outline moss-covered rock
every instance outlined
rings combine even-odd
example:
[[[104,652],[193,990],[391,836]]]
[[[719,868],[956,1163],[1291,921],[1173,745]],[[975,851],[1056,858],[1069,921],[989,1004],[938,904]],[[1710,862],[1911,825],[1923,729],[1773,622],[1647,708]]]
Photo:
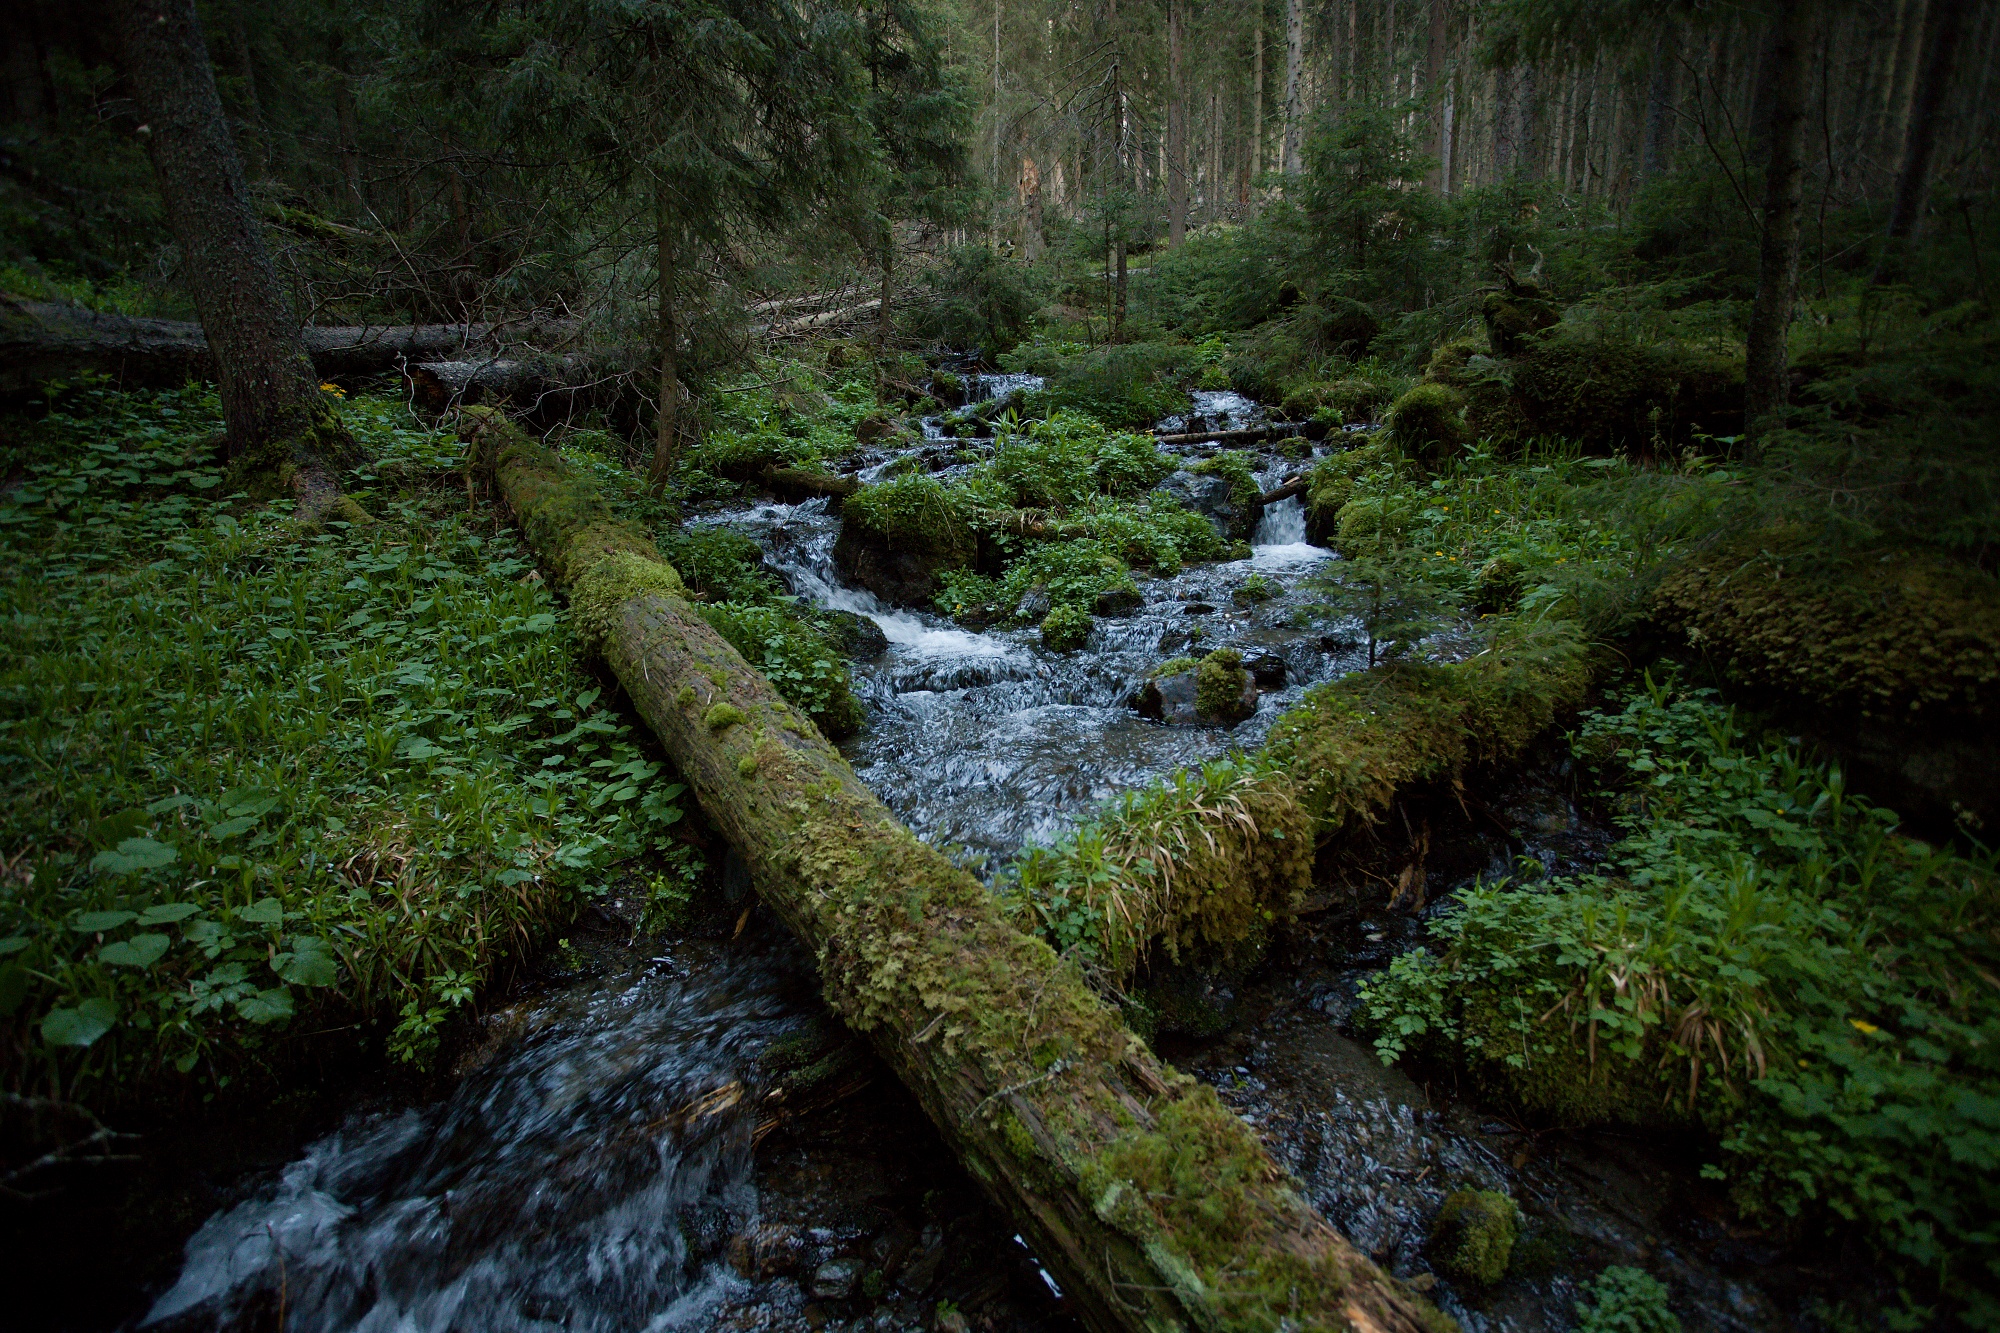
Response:
[[[1425,382],[1412,388],[1396,401],[1386,416],[1394,443],[1408,457],[1428,462],[1441,462],[1460,451],[1472,436],[1465,423],[1465,398],[1445,383]]]
[[[1179,657],[1160,664],[1139,690],[1136,710],[1145,717],[1171,725],[1214,725],[1233,726],[1255,713],[1260,691],[1244,666],[1240,651],[1220,648],[1203,658]]]
[[[1488,1190],[1460,1190],[1448,1196],[1441,1208],[1432,1232],[1431,1251],[1441,1267],[1456,1280],[1483,1286],[1495,1284],[1506,1274],[1518,1232],[1518,1207],[1505,1193]]]
[[[843,503],[841,531],[833,552],[835,563],[857,583],[889,601],[912,606],[928,606],[942,586],[938,578],[943,571],[970,568],[979,551],[976,534],[959,510],[954,495],[933,477],[918,474],[864,488]]]

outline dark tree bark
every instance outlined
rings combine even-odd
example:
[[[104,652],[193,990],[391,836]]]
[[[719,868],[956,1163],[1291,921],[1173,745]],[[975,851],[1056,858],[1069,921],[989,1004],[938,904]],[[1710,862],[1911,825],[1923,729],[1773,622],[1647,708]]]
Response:
[[[659,394],[655,449],[649,472],[649,484],[657,491],[665,485],[677,465],[679,450],[679,412],[681,387],[678,375],[678,350],[679,330],[676,316],[674,290],[677,273],[677,257],[670,201],[664,183],[655,187],[656,247],[659,288],[657,324],[657,351],[659,363]]]
[[[1905,275],[1909,245],[1921,219],[1937,142],[1938,123],[1950,81],[1956,49],[1963,30],[1965,0],[1930,0],[1923,52],[1910,105],[1892,208],[1884,245],[1871,279],[1873,286],[1900,281]]]
[[[298,497],[301,516],[312,522],[336,506],[360,513],[340,496],[333,469],[357,460],[355,445],[319,387],[286,293],[271,259],[222,108],[193,0],[108,0],[117,48],[144,122],[140,129],[157,177],[170,228],[183,254],[183,271],[215,362],[233,467],[240,483],[257,494],[289,490]]]
[[[1771,85],[1760,93],[1759,102],[1768,101],[1768,145],[1758,283],[1747,336],[1745,420],[1747,433],[1754,440],[1788,401],[1788,335],[1797,283],[1801,233],[1806,88],[1816,7],[1813,0],[1796,0],[1780,7],[1761,69]]]
[[[1666,172],[1671,150],[1671,119],[1674,109],[1680,49],[1679,25],[1671,18],[1664,19],[1655,38],[1645,111],[1640,168],[1642,179],[1650,180]]]
[[[1169,98],[1167,112],[1167,184],[1169,223],[1168,248],[1177,248],[1185,238],[1189,199],[1187,101],[1185,93],[1184,30],[1184,0],[1168,0]]]

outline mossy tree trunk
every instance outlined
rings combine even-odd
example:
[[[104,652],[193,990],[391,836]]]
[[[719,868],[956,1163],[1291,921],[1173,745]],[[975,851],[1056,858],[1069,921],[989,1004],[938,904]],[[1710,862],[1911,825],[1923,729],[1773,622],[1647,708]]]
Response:
[[[1086,1325],[1096,1330],[1443,1329],[1451,1323],[1390,1279],[1317,1215],[1248,1129],[1204,1086],[1162,1064],[1043,942],[1011,928],[981,884],[901,827],[821,734],[692,611],[675,574],[643,535],[619,523],[587,484],[497,416],[468,409],[464,431],[538,554],[568,590],[579,633],[602,655],[683,771],[710,818],[748,862],[758,894],[816,954],[828,1004],[864,1034],[918,1099],[972,1175],[1016,1222]]]
[[[173,235],[182,251],[183,274],[215,362],[234,472],[247,489],[268,494],[287,489],[297,495],[301,516],[311,520],[343,504],[333,470],[356,459],[355,445],[319,386],[295,316],[268,249],[222,109],[193,0],[113,0],[110,9],[118,55],[143,121],[137,132],[147,145]]]

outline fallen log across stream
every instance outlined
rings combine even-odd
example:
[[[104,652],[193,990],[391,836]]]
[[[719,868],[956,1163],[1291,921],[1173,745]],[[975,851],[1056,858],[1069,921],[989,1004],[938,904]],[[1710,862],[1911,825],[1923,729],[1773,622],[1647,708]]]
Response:
[[[568,592],[578,636],[608,664],[693,788],[709,818],[748,863],[758,895],[816,955],[828,1005],[869,1040],[922,1106],[972,1176],[1017,1225],[1083,1322],[1100,1333],[1181,1330],[1359,1330],[1363,1333],[1441,1333],[1453,1323],[1379,1269],[1303,1200],[1251,1131],[1204,1085],[1162,1063],[1045,943],[1008,925],[983,885],[910,833],[855,776],[842,755],[694,612],[677,575],[642,532],[619,521],[588,482],[498,414],[473,407],[461,413],[462,433],[542,562]]]

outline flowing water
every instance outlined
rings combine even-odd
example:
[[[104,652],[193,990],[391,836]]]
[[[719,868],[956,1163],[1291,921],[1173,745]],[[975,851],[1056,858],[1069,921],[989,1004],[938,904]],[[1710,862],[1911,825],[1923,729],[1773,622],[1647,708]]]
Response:
[[[180,1330],[280,1326],[294,1330],[617,1330],[928,1327],[938,1298],[967,1303],[992,1330],[1066,1327],[1052,1287],[1004,1232],[894,1085],[835,1108],[759,1148],[783,1098],[765,1056],[828,1021],[811,993],[809,959],[762,926],[734,944],[688,945],[523,1002],[495,1019],[485,1056],[436,1104],[356,1118],[199,1228],[176,1283],[158,1296],[142,1326]],[[1305,687],[1365,664],[1365,648],[1314,608],[1331,552],[1309,545],[1296,499],[1264,512],[1248,558],[1141,581],[1142,603],[1125,616],[1098,619],[1082,651],[1050,653],[1033,630],[973,632],[843,584],[830,558],[839,518],[815,502],[743,504],[702,518],[752,534],[796,595],[873,619],[889,648],[854,671],[870,724],[844,747],[859,775],[921,836],[989,874],[1028,841],[1051,837],[1105,799],[1177,767],[1254,746]],[[1717,1233],[1680,1194],[1688,1165],[1613,1139],[1529,1135],[1387,1070],[1344,1034],[1357,982],[1418,937],[1418,919],[1367,913],[1357,904],[1317,904],[1260,979],[1204,982],[1234,1022],[1214,1041],[1170,1043],[1166,1053],[1218,1088],[1260,1131],[1329,1218],[1400,1275],[1430,1283],[1424,1231],[1449,1190],[1503,1188],[1523,1203],[1533,1261],[1494,1293],[1432,1289],[1469,1330],[1569,1328],[1580,1282],[1608,1262],[1644,1263],[1673,1277],[1678,1305],[1692,1328],[1762,1328],[1780,1323],[1756,1282],[1717,1258]],[[1555,785],[1526,783],[1482,830],[1461,830],[1456,869],[1434,866],[1433,882],[1448,889],[1530,853],[1555,866],[1588,866],[1607,841]],[[1164,657],[1238,647],[1264,688],[1255,715],[1235,727],[1173,727],[1140,719],[1133,691]],[[1205,394],[1169,431],[1259,425],[1262,410],[1235,394]],[[935,420],[912,451],[934,472],[960,468],[969,440],[945,438]],[[1272,451],[1255,462],[1267,491],[1305,464]],[[999,399],[1032,381],[990,375],[973,392]],[[897,456],[863,457],[860,475],[878,476]]]

